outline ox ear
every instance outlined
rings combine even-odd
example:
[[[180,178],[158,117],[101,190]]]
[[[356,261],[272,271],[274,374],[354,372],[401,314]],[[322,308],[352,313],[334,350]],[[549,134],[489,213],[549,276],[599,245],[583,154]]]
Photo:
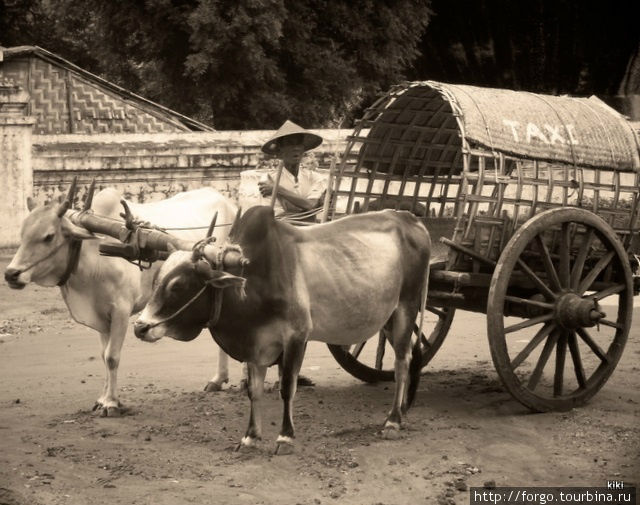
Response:
[[[34,199],[30,196],[28,196],[26,201],[28,210],[31,212],[37,205]]]
[[[195,263],[196,272],[204,277],[206,282],[216,288],[225,289],[223,288],[234,287],[239,288],[242,293],[246,280],[246,279],[221,270],[214,270],[206,260],[200,260]]]
[[[223,271],[213,270],[212,275],[206,282],[214,287],[222,289],[232,287],[241,289],[245,286],[246,279]]]
[[[61,222],[61,228],[64,235],[68,237],[77,239],[81,240],[94,239],[98,238],[85,228],[78,226],[74,224],[66,217],[62,217]]]

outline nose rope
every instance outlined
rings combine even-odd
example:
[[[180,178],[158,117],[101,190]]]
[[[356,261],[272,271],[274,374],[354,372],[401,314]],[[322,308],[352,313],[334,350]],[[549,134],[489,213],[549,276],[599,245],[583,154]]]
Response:
[[[222,293],[219,293],[216,297],[215,288],[210,284],[205,282],[205,285],[190,299],[181,307],[179,309],[169,316],[148,326],[147,330],[154,328],[171,320],[176,317],[189,307],[209,286],[212,287],[214,299],[210,317],[208,322],[208,326],[212,326],[217,323],[221,313],[222,297]]]
[[[57,284],[57,286],[63,286],[69,279],[70,275],[74,272],[77,267],[79,259],[80,251],[82,244],[81,240],[72,239],[69,243],[70,250],[69,253],[69,258],[64,272]],[[26,268],[19,270],[19,275],[30,270],[36,266],[49,258],[59,251],[68,241],[63,240],[60,244],[50,251],[48,254],[27,266]]]
[[[20,273],[24,273],[33,268],[37,265],[41,263],[52,256],[66,244],[66,241],[64,241],[52,250],[46,255],[38,260],[32,263],[27,267],[21,270],[20,269]]]
[[[146,330],[154,328],[167,322],[176,317],[189,307],[209,286],[212,288],[214,298],[208,323],[209,327],[214,326],[220,318],[222,301],[222,292],[216,294],[216,288],[208,282],[205,282],[205,285],[190,299],[181,307],[171,315],[149,325]],[[230,251],[243,252],[238,245],[228,244],[225,248],[218,252],[215,266],[217,270],[222,270],[225,254]],[[212,237],[208,237],[195,244],[193,249],[194,253],[200,257],[204,257],[203,249],[209,243],[216,240]],[[243,262],[241,273],[243,276],[244,268],[244,264]]]
[[[205,286],[199,290],[196,294],[181,307],[175,312],[169,316],[148,326],[148,329],[151,329],[167,322],[174,318],[183,312],[187,308],[205,291],[209,284],[205,284]]]

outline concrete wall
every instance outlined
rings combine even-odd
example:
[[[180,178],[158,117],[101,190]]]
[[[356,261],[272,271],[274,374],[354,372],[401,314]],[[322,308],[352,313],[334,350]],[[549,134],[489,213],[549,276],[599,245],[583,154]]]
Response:
[[[6,81],[0,81],[0,189],[2,193],[0,200],[0,247],[6,247],[13,246],[19,243],[19,236],[20,224],[27,214],[26,198],[32,194],[31,145],[33,118],[24,115],[28,101],[28,94],[12,82]]]
[[[78,199],[82,199],[91,179],[95,176],[98,189],[112,185],[121,190],[128,199],[139,202],[159,200],[185,190],[198,188],[206,185],[214,187],[233,199],[237,198],[241,171],[267,166],[271,163],[259,148],[275,132],[270,130],[257,131],[228,131],[193,133],[148,134],[41,135],[33,136],[33,197],[40,203],[52,200],[65,192],[74,176],[78,176]],[[303,163],[320,168],[328,168],[334,155],[341,155],[346,145],[346,137],[352,130],[314,130],[326,140],[320,147],[310,153]]]

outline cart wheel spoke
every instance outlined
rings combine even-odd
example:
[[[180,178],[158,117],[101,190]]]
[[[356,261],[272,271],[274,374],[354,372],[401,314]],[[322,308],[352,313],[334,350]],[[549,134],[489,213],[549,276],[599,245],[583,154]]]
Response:
[[[439,317],[440,318],[445,318],[446,316],[446,312],[441,309],[436,308],[431,306],[426,306],[426,310]]]
[[[522,259],[518,258],[517,262],[520,267],[523,271],[534,283],[540,291],[540,292],[544,294],[547,299],[552,300],[556,299],[556,295],[544,282]]]
[[[617,284],[601,291],[590,294],[585,297],[586,298],[594,299],[599,301],[615,294],[621,293],[626,290],[626,284]]]
[[[600,359],[600,360],[605,362],[609,360],[606,354],[602,349],[593,339],[586,329],[582,328],[577,328],[576,330],[578,334],[581,338],[591,349]]]
[[[504,334],[510,333],[542,323],[549,321],[554,317],[553,313],[546,314],[534,317],[513,325],[504,328]]]
[[[569,348],[573,363],[576,377],[579,387],[583,390],[586,386],[586,377],[580,354],[577,338],[575,332],[569,332],[568,342]]]
[[[419,335],[422,343],[422,367],[424,368],[431,360],[439,350],[447,334],[453,319],[456,309],[449,307],[438,308],[427,305],[425,309],[439,317],[434,327],[429,323],[429,332],[425,335],[424,331],[415,331],[416,334]]]
[[[360,355],[363,349],[366,344],[367,340],[364,341],[354,346],[350,353],[353,357],[357,359]]]
[[[552,289],[556,291],[560,291],[561,287],[560,280],[557,272],[554,266],[548,249],[543,239],[542,235],[537,235],[535,239],[537,245],[542,257],[546,272],[552,285]]]
[[[379,333],[378,343],[377,345],[375,363],[375,368],[378,370],[382,370],[383,365],[383,361],[385,353],[386,341],[385,331],[382,329]]]
[[[559,274],[561,286],[567,289],[570,285],[570,228],[568,222],[563,222],[561,231],[559,252],[560,256],[559,263]]]
[[[536,308],[540,308],[548,310],[552,310],[554,308],[554,304],[539,301],[532,299],[526,299],[518,297],[512,296],[506,296],[505,299],[510,302],[528,306]]]
[[[549,322],[543,326],[519,354],[511,361],[511,365],[514,370],[518,368],[538,345],[548,337],[549,335],[556,327],[555,323]]]
[[[527,387],[531,390],[535,390],[542,375],[545,366],[558,339],[558,332],[556,329],[547,340],[534,369],[528,381]]]
[[[413,330],[414,334],[419,335],[420,341],[423,348],[427,349],[433,345],[430,343],[425,335],[420,329],[417,324],[414,324],[414,326]]]
[[[582,295],[585,291],[589,289],[598,276],[605,270],[615,255],[615,251],[609,251],[597,262],[584,279],[580,283],[577,288],[577,292]]]
[[[565,332],[562,332],[559,337],[556,346],[556,363],[554,376],[553,393],[555,397],[561,396],[563,393],[564,371],[567,343],[567,336]]]
[[[605,319],[599,319],[599,324],[610,327],[614,328],[619,329],[623,328],[623,325],[619,323],[615,322]]]
[[[579,249],[573,268],[571,272],[570,287],[575,290],[577,288],[583,272],[586,260],[591,249],[592,243],[595,236],[595,232],[593,228],[589,228],[586,235],[583,243]]]

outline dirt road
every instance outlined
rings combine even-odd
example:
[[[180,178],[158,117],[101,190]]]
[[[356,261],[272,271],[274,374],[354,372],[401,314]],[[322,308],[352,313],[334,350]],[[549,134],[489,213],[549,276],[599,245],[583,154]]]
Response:
[[[416,404],[409,414],[409,423],[400,440],[383,440],[378,433],[393,396],[390,384],[364,385],[340,369],[323,345],[310,344],[302,370],[317,386],[299,390],[296,400],[297,446],[293,456],[272,456],[281,417],[281,404],[275,391],[265,399],[265,438],[260,450],[247,454],[233,451],[248,423],[248,399],[237,387],[240,366],[232,362],[232,386],[218,394],[200,391],[213,374],[215,348],[207,333],[190,343],[167,341],[147,345],[128,334],[121,361],[119,390],[129,413],[121,418],[96,417],[89,411],[102,388],[103,374],[98,335],[71,321],[58,290],[32,286],[13,292],[3,283],[0,287],[0,504],[154,504],[339,504],[369,505],[470,503],[467,488],[493,482],[499,486],[600,486],[610,479],[640,484],[640,313],[635,313],[635,324],[623,358],[611,379],[587,406],[567,413],[532,414],[504,392],[490,360],[483,315],[458,313],[447,340],[422,379]],[[1,272],[9,257],[0,258]]]

